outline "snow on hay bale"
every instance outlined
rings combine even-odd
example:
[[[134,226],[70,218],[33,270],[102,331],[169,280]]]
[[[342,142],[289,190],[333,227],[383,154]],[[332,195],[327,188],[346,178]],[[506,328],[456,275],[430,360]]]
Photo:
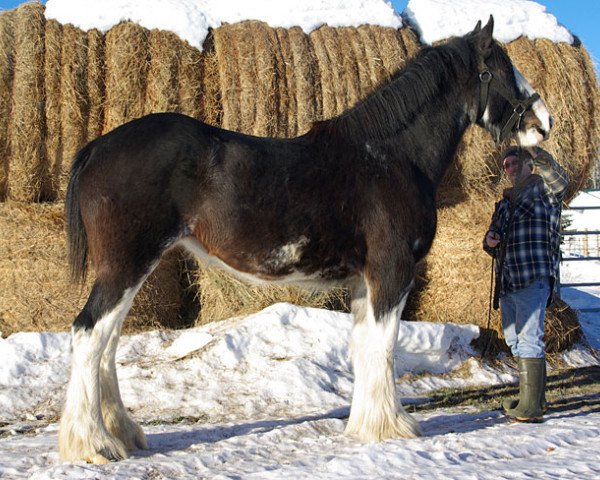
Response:
[[[313,122],[336,115],[365,96],[422,48],[410,26],[399,30],[365,25],[358,28],[333,28],[324,26],[306,35],[300,28],[272,28],[263,22],[247,21],[211,30],[201,52],[169,32],[151,31],[125,21],[103,34],[94,29],[86,33],[43,19],[43,6],[33,4],[0,14],[0,108],[8,114],[0,116],[0,198],[33,201],[46,198],[63,199],[71,155],[87,141],[129,120],[154,111],[178,111],[222,127],[251,134],[287,137],[304,133]],[[496,199],[503,185],[497,155],[506,145],[495,145],[481,128],[469,129],[440,192],[440,228],[432,251],[422,266],[420,285],[411,300],[410,314],[413,318],[486,324],[488,259],[479,246]],[[515,63],[544,97],[557,122],[547,147],[566,167],[574,179],[571,194],[582,187],[595,157],[600,136],[598,121],[599,93],[594,68],[585,49],[579,44],[571,45],[521,38],[505,46]],[[184,276],[198,277],[203,322],[260,308],[265,303],[247,301],[263,294],[220,273],[183,268],[179,252],[163,263],[160,283],[178,278],[166,301],[155,295],[147,295],[146,317],[172,324],[173,313],[190,306],[172,305],[178,301],[195,304],[179,287]],[[341,306],[345,299],[337,291],[331,298],[278,288],[264,292],[267,303],[282,300]],[[65,288],[55,293],[71,303],[80,304]],[[64,259],[47,268],[64,268]],[[174,307],[157,313],[165,303]],[[25,214],[18,221],[33,222]],[[64,326],[73,316],[64,314]]]

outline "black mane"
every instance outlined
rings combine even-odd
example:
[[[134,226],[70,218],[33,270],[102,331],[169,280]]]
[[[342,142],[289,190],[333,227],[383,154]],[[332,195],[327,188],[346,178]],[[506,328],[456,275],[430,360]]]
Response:
[[[336,117],[316,123],[310,132],[315,133],[322,132],[329,136],[339,135],[350,140],[356,138],[378,140],[384,140],[414,122],[417,115],[429,104],[456,84],[459,77],[473,68],[474,56],[468,43],[462,38],[455,38],[442,45],[423,48],[405,67],[392,76],[388,83],[379,88],[354,106]]]

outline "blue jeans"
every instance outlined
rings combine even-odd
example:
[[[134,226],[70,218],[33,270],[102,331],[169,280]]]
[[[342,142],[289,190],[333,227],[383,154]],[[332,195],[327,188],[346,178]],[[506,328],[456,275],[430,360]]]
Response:
[[[541,280],[537,280],[525,288],[507,294],[500,298],[500,305],[503,329],[506,343],[510,348],[513,356],[523,358],[544,358],[544,323],[546,303],[550,294],[550,282],[548,278]]]

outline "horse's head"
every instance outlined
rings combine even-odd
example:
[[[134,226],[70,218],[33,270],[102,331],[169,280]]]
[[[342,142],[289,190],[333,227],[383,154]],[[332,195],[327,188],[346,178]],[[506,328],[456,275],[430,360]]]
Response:
[[[507,54],[493,39],[493,19],[491,15],[487,25],[481,29],[481,21],[476,25],[475,29],[466,36],[467,40],[476,51],[478,68],[475,91],[479,91],[479,95],[474,98],[473,116],[477,124],[489,131],[497,142],[514,136],[521,146],[533,146],[547,138],[553,125],[553,121],[544,102],[513,64]]]

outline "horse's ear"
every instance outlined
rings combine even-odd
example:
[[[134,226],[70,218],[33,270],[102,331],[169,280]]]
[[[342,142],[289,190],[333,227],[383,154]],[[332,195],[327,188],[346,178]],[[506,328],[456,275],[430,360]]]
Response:
[[[494,24],[494,20],[493,15],[490,15],[488,22],[485,27],[484,26],[482,31],[490,40],[490,44],[493,34]]]
[[[490,55],[491,51],[491,45],[493,40],[493,36],[494,20],[491,14],[488,22],[485,27],[481,28],[481,21],[478,22],[473,33],[476,45],[483,58],[486,59]]]

